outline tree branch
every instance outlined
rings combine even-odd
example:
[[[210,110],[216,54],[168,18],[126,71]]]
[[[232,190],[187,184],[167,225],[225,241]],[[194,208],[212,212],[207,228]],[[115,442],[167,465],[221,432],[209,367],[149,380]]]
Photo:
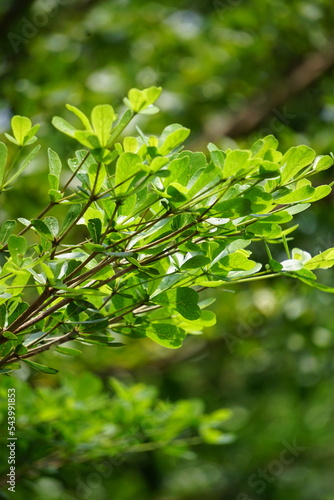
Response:
[[[334,40],[331,40],[323,50],[311,54],[288,75],[288,76],[266,92],[255,95],[246,106],[237,113],[226,125],[218,126],[215,131],[210,130],[210,140],[216,140],[220,138],[224,135],[231,137],[236,137],[249,134],[271,113],[274,108],[281,106],[292,97],[302,92],[334,66]],[[207,136],[202,139],[207,142]]]

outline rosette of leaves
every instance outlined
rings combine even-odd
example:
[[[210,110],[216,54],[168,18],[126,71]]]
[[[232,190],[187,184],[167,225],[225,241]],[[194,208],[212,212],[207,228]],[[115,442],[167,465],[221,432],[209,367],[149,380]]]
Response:
[[[67,165],[54,150],[48,149],[49,166],[48,183],[49,205],[32,219],[21,218],[4,222],[0,231],[0,243],[4,263],[0,278],[0,347],[2,371],[6,373],[26,363],[35,369],[50,373],[56,372],[31,360],[34,355],[55,347],[65,355],[76,354],[71,347],[62,346],[70,341],[112,347],[120,346],[120,339],[147,337],[167,348],[179,348],[188,334],[197,334],[215,322],[214,314],[206,309],[210,301],[200,299],[200,290],[223,285],[232,288],[235,283],[287,274],[318,289],[333,293],[334,289],[318,283],[314,271],[334,265],[334,248],[313,257],[300,249],[288,249],[294,229],[293,217],[330,193],[331,185],[312,186],[313,175],[330,167],[333,162],[331,156],[319,156],[308,146],[293,147],[283,154],[277,150],[278,142],[272,135],[255,142],[249,150],[221,150],[213,144],[208,145],[208,154],[184,150],[182,145],[190,131],[177,123],[166,127],[160,136],[146,135],[138,128],[136,136],[125,136],[123,131],[136,114],[153,114],[159,110],[154,104],[161,92],[161,88],[153,87],[144,90],[132,89],[124,101],[127,108],[119,119],[110,104],[96,106],[89,117],[73,106],[66,106],[74,115],[73,125],[58,116],[53,119],[54,127],[80,144]],[[0,144],[0,177],[2,190],[7,190],[38,153],[38,146],[29,151],[37,130],[26,117],[14,117],[12,121],[13,135],[6,137],[15,144],[8,163],[6,143]],[[267,263],[251,259],[254,244],[264,245],[268,256]],[[280,263],[271,252],[281,245],[288,257]],[[61,180],[62,169],[70,171],[66,183]]]

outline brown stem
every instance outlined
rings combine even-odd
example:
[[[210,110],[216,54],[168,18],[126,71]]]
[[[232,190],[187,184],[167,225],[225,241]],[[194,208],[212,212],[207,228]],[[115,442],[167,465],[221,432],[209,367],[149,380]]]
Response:
[[[52,289],[48,288],[46,288],[42,293],[16,320],[10,325],[8,327],[5,331],[7,331],[14,332],[22,323],[23,322],[33,314],[35,314],[39,307],[44,304],[45,300],[50,296]],[[7,340],[8,339],[4,338],[0,340],[0,344],[1,344],[7,341]]]
[[[46,343],[31,350],[27,353],[23,355],[13,355],[8,359],[3,359],[0,363],[0,367],[7,364],[29,358],[46,351],[49,350],[52,345],[58,345],[66,342],[72,339],[78,333],[76,329],[73,329],[72,331],[66,334],[62,337],[60,337],[53,339]]]

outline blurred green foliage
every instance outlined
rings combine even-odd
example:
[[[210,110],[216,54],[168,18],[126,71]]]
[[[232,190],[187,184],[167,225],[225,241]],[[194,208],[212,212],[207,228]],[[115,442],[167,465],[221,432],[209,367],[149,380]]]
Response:
[[[156,387],[139,384],[128,386],[115,379],[106,380],[105,388],[101,379],[88,372],[83,372],[79,378],[65,377],[58,388],[44,387],[30,387],[24,382],[7,378],[1,389],[1,407],[4,422],[7,409],[7,391],[14,388],[16,392],[17,434],[16,474],[19,484],[16,492],[19,497],[28,495],[43,500],[48,496],[42,481],[37,479],[41,473],[50,478],[48,485],[55,484],[55,491],[48,497],[63,499],[65,491],[70,495],[81,497],[80,490],[85,491],[95,498],[106,498],[103,487],[99,486],[103,479],[108,479],[107,487],[111,487],[116,468],[124,464],[132,454],[158,451],[163,456],[183,460],[197,456],[190,450],[190,446],[202,443],[221,444],[233,441],[233,434],[221,432],[222,423],[231,417],[231,411],[222,409],[205,415],[202,401],[198,399],[179,400],[175,403],[158,400]],[[95,473],[80,479],[82,471],[95,469]],[[5,478],[7,464],[0,472]],[[101,480],[94,485],[94,479],[98,474]],[[68,473],[75,477],[75,481],[68,480]],[[114,396],[109,394],[113,388]]]
[[[41,122],[44,141],[60,152],[59,135],[51,133],[51,116],[59,114],[68,101],[87,111],[94,105],[115,100],[133,86],[162,85],[165,91],[160,105],[163,111],[152,122],[152,133],[160,132],[169,122],[178,122],[194,130],[188,145],[194,150],[212,139],[221,147],[248,146],[256,137],[273,133],[285,147],[305,143],[325,154],[333,149],[333,71],[331,67],[300,93],[271,108],[259,125],[244,136],[231,139],[222,135],[229,119],[248,106],[252,94],[258,94],[265,103],[274,84],[284,89],[288,75],[312,53],[322,50],[331,58],[330,44],[334,14],[331,0],[243,0],[163,2],[67,0],[53,3],[45,24],[29,32],[26,20],[33,21],[45,2],[2,2],[1,128],[7,130],[12,113],[32,116],[34,123]],[[47,387],[47,393],[61,394],[62,386],[89,370],[105,381],[112,375],[131,383],[140,382],[158,386],[163,399],[202,399],[210,412],[222,406],[234,409],[234,417],[225,425],[239,436],[235,442],[223,447],[198,446],[196,456],[162,458],[159,450],[134,455],[114,468],[118,471],[99,485],[99,498],[173,500],[221,499],[250,500],[266,499],[275,500],[333,500],[332,472],[333,468],[333,346],[332,297],[302,286],[295,290],[291,281],[241,287],[234,295],[223,291],[218,295],[216,312],[220,321],[202,337],[188,339],[183,349],[176,354],[144,341],[110,353],[93,347],[70,364],[58,354],[41,355],[41,362],[52,360],[53,366],[61,368],[65,378],[32,375],[27,368],[22,375],[35,392],[36,413],[41,413],[45,404],[40,387]],[[299,214],[300,232],[296,245],[316,253],[334,245],[332,197],[316,204],[311,213]],[[9,192],[1,209],[1,220],[5,219],[8,203],[18,216],[22,216],[22,205],[32,216],[40,210],[36,200],[44,204],[41,177],[46,171],[46,158],[24,177],[17,191]],[[56,498],[71,490],[73,479],[83,479],[94,470],[91,464],[83,464],[59,469],[55,478],[53,471],[42,469],[34,481],[42,498]],[[287,444],[295,442],[305,448],[293,462],[280,467],[276,463]],[[8,36],[11,32],[24,39],[15,51]],[[30,396],[29,389],[19,392],[24,409]],[[268,478],[263,491],[258,482],[263,469]],[[43,444],[50,447],[49,433],[45,433]],[[332,282],[332,275],[326,273],[322,281]],[[70,139],[65,154],[72,155]],[[16,498],[26,498],[25,491]],[[36,421],[36,434],[41,423]]]

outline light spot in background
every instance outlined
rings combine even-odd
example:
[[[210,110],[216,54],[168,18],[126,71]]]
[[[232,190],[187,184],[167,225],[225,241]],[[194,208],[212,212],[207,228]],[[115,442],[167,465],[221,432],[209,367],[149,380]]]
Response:
[[[214,464],[205,463],[200,466],[190,466],[177,469],[167,478],[166,485],[169,489],[175,493],[181,493],[185,494],[203,490],[205,491],[208,487],[215,484],[219,485],[226,484],[226,478],[222,475],[222,471]]]
[[[326,104],[321,111],[320,114],[322,118],[325,122],[332,123],[334,122],[334,105],[332,104]]]
[[[102,6],[97,6],[89,11],[84,21],[85,28],[92,33],[99,32],[105,28],[108,32],[113,24],[113,14],[111,10],[107,9]]]
[[[10,127],[11,114],[9,106],[3,106],[0,110],[0,132],[2,133],[9,129]]]
[[[201,92],[204,98],[207,99],[212,99],[220,97],[222,94],[224,89],[224,85],[222,81],[220,79],[216,78],[212,78],[205,82],[201,87]]]
[[[180,112],[184,107],[184,105],[182,99],[178,94],[164,90],[161,95],[158,102],[158,107],[163,111],[173,111]]]
[[[297,298],[297,297],[291,299],[283,305],[284,314],[286,315],[288,319],[293,320],[299,318],[304,312],[306,308],[305,300],[302,298]]]
[[[277,302],[274,293],[268,288],[262,288],[255,291],[253,296],[254,304],[261,312],[267,316],[270,316],[274,310]]]
[[[250,369],[253,373],[259,373],[265,370],[270,364],[272,360],[272,357],[270,353],[259,347],[260,348],[256,348],[252,349],[249,355],[250,358],[253,363]]]
[[[36,492],[39,496],[41,499],[43,495],[50,500],[59,498],[64,492],[62,485],[56,479],[44,477],[45,478],[40,478],[36,480],[34,485]]]
[[[137,62],[145,62],[149,64],[152,60],[156,49],[156,45],[159,41],[153,32],[150,37],[143,37],[137,40],[131,45],[130,52],[131,57]]]
[[[306,356],[303,356],[299,363],[299,365],[301,372],[306,374],[310,373],[314,373],[317,372],[318,366],[319,364],[317,359],[313,356],[309,355],[304,355]]]
[[[322,11],[317,6],[314,2],[310,3],[301,3],[299,9],[301,14],[305,17],[311,20],[318,20],[322,18]]]
[[[290,335],[287,341],[287,346],[290,351],[299,351],[303,349],[305,344],[305,340],[303,336],[301,334],[295,333],[291,335]]]
[[[306,426],[312,429],[318,429],[325,426],[330,419],[331,408],[325,405],[318,406],[315,406],[309,409],[305,414],[304,419]]]
[[[114,94],[122,91],[122,80],[119,75],[106,68],[94,72],[90,74],[86,81],[86,85],[91,91],[96,92],[110,94],[110,93]]]
[[[45,46],[48,51],[55,52],[60,52],[68,48],[69,44],[71,43],[69,37],[61,33],[56,33],[51,35],[45,39]]]
[[[37,99],[40,95],[40,88],[32,83],[30,80],[26,79],[19,79],[15,84],[15,90],[19,92],[25,94],[28,98],[33,99]]]
[[[190,10],[181,10],[176,12],[175,12],[168,16],[165,22],[179,38],[187,40],[197,37],[200,33],[203,25],[203,20],[201,16],[195,12]]]
[[[320,347],[326,347],[330,345],[332,340],[332,334],[328,329],[321,327],[317,327],[313,332],[312,336],[312,340],[314,344]]]
[[[45,98],[45,103],[47,103],[47,106],[50,107],[56,105],[61,105],[63,106],[69,100],[69,96],[71,92],[71,88],[68,86],[63,88],[57,89],[49,93]]]
[[[144,87],[144,88],[152,86],[157,84],[159,80],[159,73],[157,70],[156,72],[154,68],[148,66],[148,67],[143,68],[137,75],[136,80],[140,86]]]

